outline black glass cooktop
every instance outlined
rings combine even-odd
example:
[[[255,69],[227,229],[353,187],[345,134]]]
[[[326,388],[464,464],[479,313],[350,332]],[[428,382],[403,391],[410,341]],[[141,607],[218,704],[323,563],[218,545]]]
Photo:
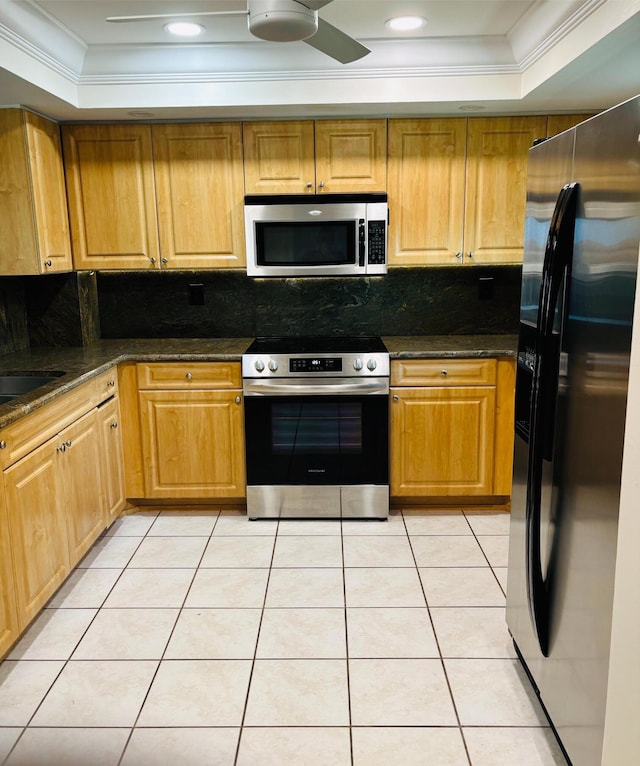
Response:
[[[329,353],[333,354],[348,353],[386,353],[387,349],[379,337],[368,336],[344,337],[322,336],[280,337],[257,337],[245,353],[294,354],[308,353],[312,354]]]

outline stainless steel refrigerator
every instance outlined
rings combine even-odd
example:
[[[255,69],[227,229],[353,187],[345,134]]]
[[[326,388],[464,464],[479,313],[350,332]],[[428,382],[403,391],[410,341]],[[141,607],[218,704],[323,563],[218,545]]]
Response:
[[[517,649],[571,763],[575,766],[601,766],[606,708],[621,478],[633,318],[640,238],[640,97],[636,97],[530,149],[526,223],[516,388],[516,422],[506,618]]]

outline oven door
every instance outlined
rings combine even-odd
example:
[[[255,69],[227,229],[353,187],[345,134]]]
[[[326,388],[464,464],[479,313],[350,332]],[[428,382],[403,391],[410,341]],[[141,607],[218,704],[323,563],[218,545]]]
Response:
[[[357,393],[363,389],[376,391],[376,382],[369,380],[365,382],[316,385],[310,388],[300,381],[293,383],[275,383],[271,381],[255,381],[259,393],[251,392],[252,384],[245,382],[245,423],[247,485],[388,485],[388,380],[378,384],[378,393]]]

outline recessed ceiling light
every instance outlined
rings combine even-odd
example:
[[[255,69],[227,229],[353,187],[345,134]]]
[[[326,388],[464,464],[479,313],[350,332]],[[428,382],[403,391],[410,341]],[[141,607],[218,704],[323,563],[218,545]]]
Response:
[[[195,22],[179,21],[171,22],[164,25],[164,29],[171,34],[178,36],[189,37],[194,37],[201,34],[205,29],[205,27]]]
[[[386,21],[385,25],[389,28],[395,31],[413,31],[426,25],[427,21],[424,17],[414,16],[404,16],[392,18]]]

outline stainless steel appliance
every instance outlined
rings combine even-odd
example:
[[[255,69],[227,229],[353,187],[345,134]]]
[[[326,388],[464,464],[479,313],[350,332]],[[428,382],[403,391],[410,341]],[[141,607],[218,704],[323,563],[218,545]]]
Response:
[[[537,146],[530,151],[516,395],[516,423],[507,602],[507,622],[518,651],[570,761],[576,766],[600,766],[607,700],[621,476],[640,233],[640,100],[639,96]]]
[[[257,338],[242,357],[247,478],[247,508],[249,518],[310,517],[387,518],[389,508],[388,453],[389,355],[380,338],[333,338]]]
[[[365,194],[253,195],[245,196],[245,223],[247,275],[263,277],[348,276],[380,275],[387,273],[387,238],[388,216],[387,195],[383,193]]]

